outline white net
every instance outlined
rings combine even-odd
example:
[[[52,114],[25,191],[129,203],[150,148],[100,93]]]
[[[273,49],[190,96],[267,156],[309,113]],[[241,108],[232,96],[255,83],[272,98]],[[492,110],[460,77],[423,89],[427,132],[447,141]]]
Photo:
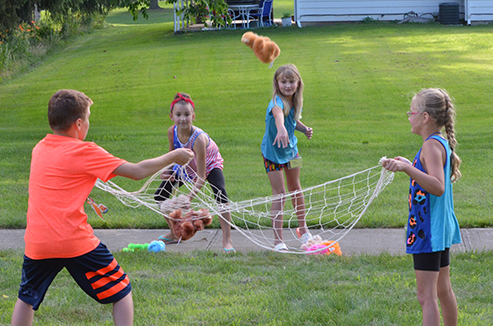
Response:
[[[194,210],[205,208],[212,214],[221,218],[221,213],[227,210],[231,213],[232,221],[227,223],[257,245],[270,250],[275,250],[273,219],[278,214],[283,214],[283,240],[289,253],[307,253],[306,246],[302,246],[301,241],[296,232],[299,225],[298,219],[301,212],[294,207],[293,200],[303,194],[305,202],[304,214],[307,228],[312,235],[322,241],[323,245],[312,249],[311,253],[325,251],[343,238],[355,225],[363,215],[372,202],[393,179],[394,175],[378,165],[342,178],[297,191],[277,196],[268,196],[237,202],[230,200],[228,204],[221,204],[216,201],[211,186],[204,185],[194,198],[190,208]],[[161,171],[149,178],[138,191],[128,192],[111,181],[105,183],[100,180],[96,183],[97,187],[116,196],[122,203],[130,207],[145,206],[169,219],[169,211],[160,209],[162,202],[156,200],[156,191],[162,188]],[[174,185],[166,196],[175,198],[181,194],[187,194],[193,187],[193,183],[184,182]],[[272,204],[277,201],[284,201],[284,210],[275,213],[271,211]],[[183,168],[175,169],[173,177],[177,180],[183,172]]]

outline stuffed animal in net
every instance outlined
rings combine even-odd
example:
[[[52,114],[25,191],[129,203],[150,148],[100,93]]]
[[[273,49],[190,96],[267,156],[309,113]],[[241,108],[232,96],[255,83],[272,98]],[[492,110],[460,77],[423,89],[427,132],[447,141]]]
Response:
[[[160,204],[160,210],[166,217],[169,225],[176,237],[180,239],[179,241],[185,241],[193,237],[197,231],[203,230],[208,225],[212,223],[212,217],[207,209],[201,209],[197,211],[190,209],[190,202],[188,197],[183,194],[164,201]]]
[[[212,217],[207,209],[199,209],[198,211],[190,210],[183,214],[182,209],[177,209],[169,214],[169,219],[168,221],[172,230],[176,237],[180,239],[180,241],[184,241],[188,240],[194,236],[196,232],[204,229],[208,225],[212,223]]]
[[[168,199],[160,204],[160,208],[165,216],[166,214],[169,225],[176,237],[180,239],[180,241],[185,241],[193,237],[197,231],[201,231],[208,225],[212,223],[212,217],[207,209],[201,209],[197,211],[190,209],[190,202],[187,196],[183,195],[181,195]],[[183,212],[187,212],[184,215]]]
[[[242,37],[242,42],[251,48],[259,60],[264,63],[270,63],[269,69],[272,66],[274,61],[280,54],[280,49],[277,44],[268,37],[260,36],[252,32],[245,32]]]
[[[184,196],[183,194],[176,197],[171,198],[166,200],[161,203],[160,208],[164,215],[169,216],[170,213],[178,209],[186,210],[190,209],[190,203],[189,199],[185,194]]]
[[[323,241],[319,235],[314,236],[301,246],[301,249],[304,249],[309,254],[325,254],[329,255],[333,253],[339,256],[343,254],[338,243],[334,241]]]

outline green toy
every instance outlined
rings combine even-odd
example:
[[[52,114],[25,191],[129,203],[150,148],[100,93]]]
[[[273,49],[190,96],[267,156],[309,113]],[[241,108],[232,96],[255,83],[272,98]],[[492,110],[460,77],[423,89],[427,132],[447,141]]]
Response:
[[[122,249],[123,252],[127,252],[142,251],[148,251],[148,249],[149,243],[141,244],[129,243],[128,247]]]

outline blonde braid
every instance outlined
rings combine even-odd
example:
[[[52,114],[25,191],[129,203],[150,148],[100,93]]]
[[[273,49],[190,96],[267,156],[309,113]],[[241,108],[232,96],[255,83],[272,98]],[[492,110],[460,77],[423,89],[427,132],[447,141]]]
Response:
[[[451,99],[447,92],[444,90],[436,88],[422,89],[415,97],[417,101],[419,111],[428,113],[438,126],[444,127],[448,142],[452,152],[450,157],[451,163],[451,181],[454,182],[458,180],[461,176],[459,168],[461,160],[455,151],[455,148],[458,144],[455,135],[454,123],[455,117],[455,109]]]
[[[446,97],[446,106],[445,130],[450,147],[452,151],[451,156],[451,181],[454,182],[460,179],[461,175],[459,168],[461,160],[457,154],[456,155],[455,149],[458,143],[455,137],[455,130],[454,126],[455,114],[455,110],[447,94],[445,92],[444,96]]]

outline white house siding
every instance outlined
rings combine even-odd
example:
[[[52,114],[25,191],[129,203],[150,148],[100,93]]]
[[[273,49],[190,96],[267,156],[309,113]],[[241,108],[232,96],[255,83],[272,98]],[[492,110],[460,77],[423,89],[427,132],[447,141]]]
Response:
[[[465,18],[469,24],[477,22],[489,22],[493,21],[493,0],[465,0]]]
[[[412,1],[398,0],[389,0],[385,1],[377,0],[346,0],[342,1],[330,0],[295,0],[295,17],[300,27],[304,23],[313,23],[355,21],[360,21],[367,17],[377,20],[383,21],[400,20],[404,19],[404,15],[412,11],[420,16],[424,14],[431,13],[438,16],[439,10],[439,4],[445,2],[454,2],[459,3],[460,18],[464,20],[464,2],[469,0],[443,0],[439,1],[435,0],[416,0]],[[474,0],[469,2],[483,3],[482,6],[490,7],[493,6],[493,0]],[[430,14],[422,17],[431,18]],[[480,6],[478,3],[474,6]]]

